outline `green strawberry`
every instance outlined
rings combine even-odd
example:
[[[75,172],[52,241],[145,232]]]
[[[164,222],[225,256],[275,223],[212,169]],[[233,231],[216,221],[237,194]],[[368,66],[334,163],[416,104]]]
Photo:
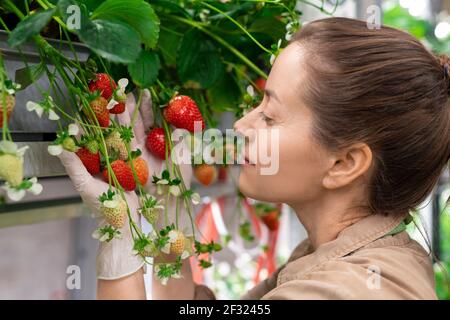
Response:
[[[65,150],[72,152],[76,152],[78,149],[78,148],[73,138],[69,137],[68,137],[63,140],[62,145]]]
[[[18,186],[22,182],[24,174],[23,171],[23,160],[16,155],[8,154],[0,155],[0,177],[8,182],[12,186]]]
[[[99,149],[99,146],[97,141],[93,140],[88,140],[90,141],[86,142],[85,147],[93,154],[94,154],[98,153]]]

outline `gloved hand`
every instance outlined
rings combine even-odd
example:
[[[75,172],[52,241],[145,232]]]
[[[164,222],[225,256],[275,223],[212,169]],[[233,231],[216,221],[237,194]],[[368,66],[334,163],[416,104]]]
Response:
[[[100,242],[99,250],[97,255],[96,266],[98,279],[112,280],[121,278],[131,274],[143,267],[144,263],[143,259],[138,255],[132,253],[134,243],[128,219],[127,217],[125,224],[120,230],[121,233],[120,238],[114,239],[108,242],[104,241]],[[100,213],[100,202],[98,198],[101,194],[108,191],[109,185],[100,178],[94,177],[88,172],[76,154],[68,151],[63,151],[59,157],[73,183],[74,187],[79,193],[83,201],[93,215],[99,219],[99,226],[100,228],[108,224],[105,219]],[[125,197],[133,220],[140,228],[140,215],[138,214],[139,204],[139,200],[135,192],[125,192]]]
[[[133,253],[133,247],[134,243],[127,217],[125,225],[121,229],[121,239],[114,239],[109,242],[101,242],[97,258],[97,275],[99,279],[111,280],[120,278],[132,274],[141,268],[145,263],[141,257]],[[147,136],[146,132],[153,124],[153,117],[151,97],[149,90],[143,90],[140,108],[135,113],[136,103],[133,93],[127,95],[125,112],[117,116],[118,121],[121,125],[128,126],[133,125],[134,137],[131,142],[131,150],[140,149],[142,153],[141,157],[148,163],[150,175],[160,176],[165,167],[165,162],[155,157],[146,149],[145,145]],[[100,204],[98,197],[109,189],[109,185],[99,177],[94,177],[88,173],[81,161],[75,153],[64,151],[59,157],[74,185],[84,202],[94,215],[100,216]],[[139,198],[133,190],[132,192],[125,192],[126,200],[133,220],[140,229],[140,216],[138,212],[140,205]],[[189,230],[190,220],[184,209],[179,211],[179,230]],[[185,164],[180,167],[186,187],[189,188],[192,175],[191,165]],[[169,224],[175,222],[176,202],[172,196],[168,205]],[[144,188],[148,193],[156,196],[156,189],[150,179]],[[166,221],[161,217],[157,224],[159,228],[164,227]],[[105,218],[100,217],[100,227],[106,224]],[[180,208],[184,207],[181,203]]]

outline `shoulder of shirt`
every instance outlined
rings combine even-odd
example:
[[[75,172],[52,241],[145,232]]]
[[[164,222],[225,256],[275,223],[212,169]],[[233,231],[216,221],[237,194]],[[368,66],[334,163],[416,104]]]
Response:
[[[410,238],[406,233],[379,239],[343,257],[335,257],[319,264],[310,269],[306,273],[300,272],[289,276],[289,280],[280,284],[276,288],[265,295],[262,299],[374,299],[381,298],[406,299],[423,298],[434,299],[434,289],[430,283],[434,285],[432,266],[429,256],[420,244]],[[370,289],[371,283],[379,275],[381,289]],[[408,281],[414,279],[417,290],[408,287]],[[295,259],[289,263],[296,263]]]

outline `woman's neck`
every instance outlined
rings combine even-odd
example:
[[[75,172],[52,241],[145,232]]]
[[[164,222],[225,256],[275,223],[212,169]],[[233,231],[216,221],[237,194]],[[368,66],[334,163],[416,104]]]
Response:
[[[352,206],[355,202],[350,199],[346,201],[340,196],[336,202],[333,198],[322,198],[314,203],[302,204],[295,204],[289,205],[292,207],[300,221],[307,231],[308,237],[313,248],[315,250],[320,246],[337,238],[340,232],[362,219],[371,214],[369,210],[363,208],[362,206],[358,207]]]

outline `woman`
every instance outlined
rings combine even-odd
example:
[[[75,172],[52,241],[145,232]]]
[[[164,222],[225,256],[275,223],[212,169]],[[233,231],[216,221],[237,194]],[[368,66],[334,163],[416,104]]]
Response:
[[[431,192],[448,162],[450,154],[450,129],[449,100],[450,82],[448,56],[435,56],[413,37],[401,31],[386,27],[370,31],[364,22],[343,18],[331,18],[310,23],[303,27],[276,59],[267,81],[265,96],[260,105],[236,123],[235,129],[247,138],[247,156],[252,148],[270,148],[271,143],[258,135],[258,129],[279,131],[279,171],[273,175],[260,175],[261,163],[255,158],[241,168],[239,187],[244,194],[258,200],[285,203],[292,207],[307,231],[309,237],[295,249],[288,262],[243,297],[249,299],[435,299],[433,269],[429,256],[421,246],[409,237],[404,228],[409,211],[419,205]],[[131,257],[128,249],[111,244],[109,249],[101,248],[98,263],[99,269],[98,298],[145,298],[142,263]],[[183,279],[170,281],[166,287],[154,280],[153,297],[157,299],[207,299],[215,297],[209,288],[193,283],[189,264],[185,263],[182,270]],[[81,164],[73,154],[64,153],[62,159],[84,200],[89,202],[87,188],[82,188],[85,175]],[[144,114],[136,129],[137,146],[143,139],[149,116]],[[148,154],[151,168],[158,172],[161,166]],[[134,110],[129,100],[129,111]]]

